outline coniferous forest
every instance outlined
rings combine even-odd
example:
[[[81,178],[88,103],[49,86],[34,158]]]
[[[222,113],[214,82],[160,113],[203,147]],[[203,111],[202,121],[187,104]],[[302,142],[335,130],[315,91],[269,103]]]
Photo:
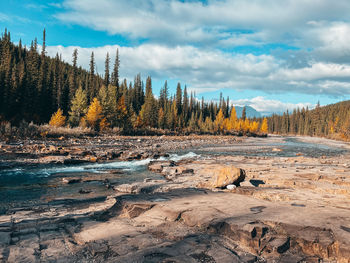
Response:
[[[230,107],[229,98],[225,99],[220,95],[219,103],[200,101],[191,91],[190,95],[185,87],[178,82],[175,95],[169,94],[169,89],[166,80],[157,97],[152,93],[152,80],[149,75],[144,83],[140,74],[136,75],[133,82],[129,82],[125,79],[121,79],[119,72],[120,66],[120,56],[117,49],[114,58],[111,62],[110,54],[106,53],[105,66],[105,71],[103,76],[96,74],[94,53],[91,53],[89,71],[77,66],[78,50],[73,51],[71,63],[64,62],[58,52],[53,59],[46,55],[46,38],[44,29],[43,36],[43,42],[39,51],[37,40],[32,41],[30,47],[23,46],[20,40],[16,46],[11,40],[10,32],[5,31],[0,40],[0,122],[16,126],[31,122],[37,125],[49,123],[53,127],[84,127],[97,131],[117,131],[126,134],[135,134],[139,132],[154,129],[173,131],[178,133],[241,134],[266,134],[267,132],[277,134],[290,134],[316,136],[324,136],[345,139],[350,138],[350,100],[322,107],[318,106],[314,109],[295,109],[291,114],[287,111],[282,115],[275,114],[267,118],[247,119],[244,107],[242,117],[238,119],[234,107]]]
[[[115,60],[111,61],[110,54],[106,53],[104,77],[100,76],[95,72],[95,65],[94,52],[90,58],[89,72],[77,66],[78,50],[73,51],[71,64],[64,62],[58,52],[54,58],[46,56],[45,29],[43,35],[43,41],[40,52],[36,38],[31,44],[29,48],[22,45],[20,40],[17,46],[11,41],[10,32],[5,31],[0,42],[0,114],[2,122],[20,125],[23,121],[32,122],[37,125],[48,123],[52,126],[86,127],[96,131],[110,131],[116,128],[128,134],[135,134],[138,130],[157,129],[182,132],[254,134],[267,133],[267,120],[250,120],[245,117],[244,110],[242,118],[237,119],[235,108],[229,106],[229,98],[224,99],[221,94],[219,103],[199,101],[191,91],[190,95],[185,87],[178,82],[175,95],[171,95],[166,80],[157,99],[152,92],[152,80],[149,75],[144,83],[140,74],[136,75],[133,82],[129,82],[125,79],[121,80],[119,73],[120,59],[118,50],[116,50]]]
[[[288,111],[281,115],[275,114],[268,118],[269,133],[282,134],[304,135],[309,136],[329,137],[331,138],[348,140],[350,137],[350,100],[337,103],[321,107],[318,103],[315,109],[311,110],[307,108],[298,109],[294,109],[290,115]]]

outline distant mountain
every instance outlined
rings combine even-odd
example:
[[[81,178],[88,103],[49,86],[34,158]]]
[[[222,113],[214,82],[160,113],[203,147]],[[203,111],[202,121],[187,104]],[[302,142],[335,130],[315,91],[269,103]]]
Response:
[[[253,117],[259,118],[261,117],[261,113],[254,109],[253,107],[249,106],[245,106],[246,108],[246,116],[249,118],[255,118]],[[236,112],[238,118],[241,118],[243,109],[244,107],[239,106],[235,106]]]

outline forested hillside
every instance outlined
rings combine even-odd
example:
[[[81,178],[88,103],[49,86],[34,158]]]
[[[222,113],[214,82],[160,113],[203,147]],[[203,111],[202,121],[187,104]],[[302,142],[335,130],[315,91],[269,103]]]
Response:
[[[269,132],[279,134],[291,134],[315,136],[323,136],[335,138],[350,139],[350,100],[337,103],[321,107],[318,104],[315,109],[311,110],[303,108],[303,109],[295,109],[291,115],[288,111],[282,115],[274,115],[268,118]]]
[[[188,94],[187,88],[178,83],[175,95],[170,95],[168,86],[166,81],[157,99],[153,94],[151,76],[147,77],[145,86],[140,74],[135,75],[134,81],[128,83],[126,79],[120,81],[119,70],[120,63],[117,49],[114,60],[111,64],[110,54],[106,54],[104,77],[95,74],[95,64],[94,53],[91,54],[89,72],[77,66],[78,50],[73,51],[71,64],[64,62],[58,53],[55,58],[51,58],[46,55],[45,31],[44,29],[42,48],[38,51],[38,41],[34,40],[29,48],[23,46],[20,40],[17,46],[11,42],[10,32],[5,31],[0,41],[0,121],[17,125],[24,121],[39,124],[48,123],[53,126],[88,127],[96,131],[118,129],[130,134],[139,129],[164,129],[181,132],[222,133],[267,133],[267,119],[258,121],[246,118],[246,108],[243,109],[242,117],[238,119],[234,107],[229,107],[229,98],[225,99],[221,95],[218,103],[197,100],[194,93]]]

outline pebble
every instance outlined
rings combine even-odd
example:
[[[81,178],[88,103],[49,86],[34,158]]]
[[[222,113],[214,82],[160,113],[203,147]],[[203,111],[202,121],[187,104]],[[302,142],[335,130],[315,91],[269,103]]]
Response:
[[[229,190],[232,190],[237,188],[237,186],[232,184],[230,184],[225,187]]]

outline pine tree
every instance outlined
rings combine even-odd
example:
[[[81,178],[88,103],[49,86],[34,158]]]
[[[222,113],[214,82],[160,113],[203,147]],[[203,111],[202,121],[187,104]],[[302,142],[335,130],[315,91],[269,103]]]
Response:
[[[41,111],[39,113],[39,118],[45,122],[47,122],[50,115],[49,115],[51,111],[50,107],[51,105],[51,97],[49,93],[49,87],[47,87],[47,72],[46,49],[46,31],[44,28],[43,35],[43,42],[41,55],[40,60],[40,69],[38,85],[38,95],[39,102],[38,100],[38,105]]]
[[[140,113],[143,122],[145,126],[156,127],[157,125],[157,115],[158,111],[156,103],[152,93],[152,84],[151,77],[148,77],[146,83],[146,93],[145,102],[141,110],[141,115]]]
[[[110,83],[110,75],[109,71],[110,65],[109,67],[110,61],[109,54],[107,51],[105,62],[105,69],[104,84],[107,88]]]
[[[90,64],[89,82],[88,85],[88,98],[91,102],[96,95],[95,78],[95,65],[94,52],[91,53]]]
[[[180,114],[181,114],[182,110],[182,93],[181,84],[179,83],[177,84],[176,95],[176,103],[177,113]]]
[[[187,92],[187,88],[185,85],[183,96],[183,117],[185,125],[187,125],[187,124],[189,117],[189,100]],[[192,116],[191,117],[192,119]]]
[[[169,97],[168,90],[167,81],[165,81],[164,85],[161,89],[160,91],[159,102],[159,107],[165,109],[166,105],[168,101],[168,95]]]
[[[244,106],[242,111],[242,115],[241,119],[244,120],[246,119],[246,107]]]
[[[117,48],[116,55],[114,65],[114,66],[111,78],[111,83],[112,85],[117,87],[118,94],[119,96],[119,68],[120,64],[119,55],[119,51]]]
[[[77,77],[78,71],[77,66],[78,50],[76,49],[74,49],[72,56],[72,63],[73,63],[70,75],[69,88],[69,96],[71,96],[72,97],[76,90],[78,85],[77,86],[77,81],[78,75]]]

